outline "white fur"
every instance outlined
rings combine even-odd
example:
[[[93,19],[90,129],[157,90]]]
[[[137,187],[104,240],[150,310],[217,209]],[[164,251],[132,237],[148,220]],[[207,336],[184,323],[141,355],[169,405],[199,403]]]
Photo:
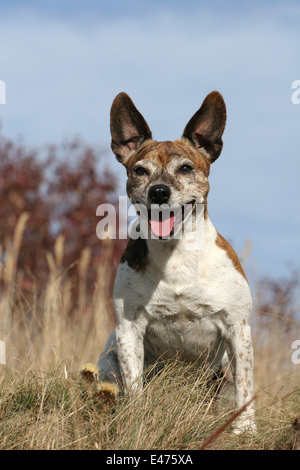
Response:
[[[147,240],[149,255],[149,263],[143,272],[138,272],[129,267],[126,262],[119,265],[114,290],[114,306],[118,326],[113,334],[114,345],[117,349],[117,355],[121,373],[118,380],[123,380],[128,390],[140,389],[142,385],[143,368],[160,358],[173,358],[178,352],[182,360],[191,361],[204,360],[215,366],[222,364],[227,354],[232,364],[235,386],[237,407],[241,407],[253,397],[253,381],[252,377],[253,359],[250,329],[248,323],[252,306],[250,291],[247,281],[234,267],[226,251],[216,245],[217,232],[208,217],[204,222],[203,239],[192,251],[183,233],[183,239],[170,241]],[[254,427],[252,404],[239,419],[237,429],[242,430],[246,427]],[[101,370],[101,357],[98,365]]]

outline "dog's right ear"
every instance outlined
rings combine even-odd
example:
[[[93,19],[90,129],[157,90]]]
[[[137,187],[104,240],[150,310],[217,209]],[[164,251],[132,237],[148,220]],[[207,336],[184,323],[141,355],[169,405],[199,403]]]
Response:
[[[130,98],[126,93],[122,92],[117,95],[112,104],[110,116],[110,126],[112,139],[111,144],[112,151],[115,153],[117,159],[125,166],[132,152],[138,149],[142,142],[148,139],[152,139],[151,131],[147,123]]]
[[[197,149],[204,148],[207,154],[209,160],[212,164],[219,156],[223,146],[222,135],[224,131],[226,120],[226,108],[224,100],[221,94],[216,91],[212,91],[205,99],[201,107],[190,120],[186,126],[182,136],[190,140]]]

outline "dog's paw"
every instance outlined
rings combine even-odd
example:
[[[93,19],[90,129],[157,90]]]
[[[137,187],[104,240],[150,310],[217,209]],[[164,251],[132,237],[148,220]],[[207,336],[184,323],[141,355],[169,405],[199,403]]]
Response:
[[[256,424],[253,418],[249,417],[244,419],[243,418],[239,419],[236,420],[234,424],[233,431],[234,434],[239,435],[246,433],[255,435],[257,433],[257,429]]]
[[[115,384],[110,382],[100,382],[97,386],[97,393],[96,391],[97,396],[101,402],[108,405],[112,405],[115,404],[117,398],[120,392],[119,386]]]
[[[87,364],[86,363],[80,371],[80,374],[83,379],[90,383],[95,382],[97,382],[99,379],[99,370],[97,365],[90,363]]]

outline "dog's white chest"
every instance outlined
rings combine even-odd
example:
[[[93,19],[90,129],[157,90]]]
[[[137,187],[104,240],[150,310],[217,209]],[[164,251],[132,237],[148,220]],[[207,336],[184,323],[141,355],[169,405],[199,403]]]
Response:
[[[161,357],[170,358],[179,353],[182,359],[194,361],[198,358],[204,350],[211,349],[214,356],[218,347],[221,355],[223,350],[220,344],[218,305],[212,303],[209,281],[203,273],[199,264],[199,260],[193,253],[178,251],[163,259],[163,253],[157,253],[157,261],[163,262],[163,270],[158,270],[155,262],[151,265],[144,276],[134,276],[135,280],[129,283],[134,286],[135,294],[127,295],[127,302],[132,302],[131,308],[126,311],[136,312],[142,322],[143,317],[147,325],[144,336],[145,354],[145,361],[150,363]]]
[[[234,268],[231,261],[226,255],[225,251],[218,248],[213,242],[201,251],[187,251],[182,241],[172,249],[169,244],[165,247],[157,244],[154,250],[150,243],[151,260],[142,274],[133,270],[125,263],[120,266],[116,285],[115,298],[116,316],[121,318],[125,315],[128,320],[135,323],[135,328],[139,329],[144,337],[145,361],[150,363],[161,357],[170,358],[179,353],[184,360],[195,361],[205,352],[209,351],[209,363],[218,362],[224,351],[222,333],[226,328],[229,312],[232,323],[236,314],[242,315],[249,310],[250,303],[249,290],[246,281]],[[216,231],[211,230],[214,237]]]
[[[205,285],[188,271],[181,270],[177,275],[173,270],[171,275],[159,280],[156,286],[152,291],[149,301],[145,303],[145,311],[150,321],[164,321],[183,326],[189,324],[205,315],[209,310],[207,294]],[[149,292],[151,288],[149,284]]]
[[[165,279],[160,281],[151,299],[145,307],[145,311],[148,321],[144,342],[145,346],[146,359],[148,354],[152,360],[160,357],[169,358],[173,357],[177,353],[181,354],[182,359],[189,360],[195,360],[200,356],[202,351],[210,348],[215,351],[220,342],[217,325],[218,321],[217,315],[212,316],[213,312],[213,308],[208,302],[204,287],[187,273],[186,282],[177,283],[175,275],[173,283],[167,282]]]

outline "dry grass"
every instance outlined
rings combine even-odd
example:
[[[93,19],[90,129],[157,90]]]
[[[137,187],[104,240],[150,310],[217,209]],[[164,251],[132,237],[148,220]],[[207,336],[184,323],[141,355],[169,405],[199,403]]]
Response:
[[[71,292],[68,274],[60,272],[64,246],[62,237],[57,240],[53,256],[47,255],[50,272],[47,287],[41,297],[37,295],[29,300],[24,293],[20,291],[16,266],[26,219],[25,214],[17,227],[15,237],[6,253],[5,265],[0,267],[0,274],[3,285],[0,303],[1,327],[1,340],[5,340],[7,352],[7,365],[0,365],[0,449],[150,449],[154,450],[171,449],[198,449],[205,440],[232,415],[233,411],[227,402],[217,397],[216,390],[217,382],[211,382],[207,369],[200,371],[177,360],[166,364],[162,372],[148,380],[143,393],[129,401],[127,397],[121,397],[113,407],[109,408],[98,402],[93,383],[90,387],[81,381],[78,372],[83,363],[96,361],[114,324],[111,314],[111,300],[107,294],[107,273],[109,269],[109,256],[104,257],[99,270],[97,282],[92,299],[87,295],[85,281],[91,253],[85,248],[78,264],[80,279],[78,309],[72,316],[68,314]],[[255,374],[258,433],[254,436],[235,436],[228,427],[209,447],[215,449],[290,449],[295,447],[295,431],[291,428],[295,417],[300,414],[300,366],[291,363],[291,342],[300,338],[299,322],[292,319],[283,320],[270,316],[267,331],[261,318],[265,316],[258,312],[254,318]]]
[[[213,397],[215,392],[213,385],[207,386],[207,378],[198,376],[195,381],[195,371],[176,362],[167,365],[162,374],[152,378],[146,386],[144,392],[131,400],[123,396],[113,408],[102,407],[98,402],[92,386],[87,386],[78,380],[76,376],[65,379],[62,367],[54,371],[43,374],[39,372],[28,374],[20,380],[16,380],[8,371],[2,382],[1,449],[115,449],[170,449],[197,448],[227,416],[228,412],[216,413]],[[177,380],[174,388],[174,376]]]

